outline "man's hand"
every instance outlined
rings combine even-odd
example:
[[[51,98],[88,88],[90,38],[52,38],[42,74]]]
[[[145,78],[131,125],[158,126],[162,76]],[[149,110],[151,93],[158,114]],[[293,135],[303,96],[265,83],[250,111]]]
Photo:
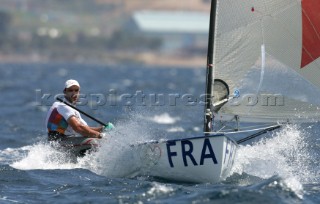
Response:
[[[104,133],[98,133],[100,134],[96,137],[99,139],[100,139],[106,136],[106,134]]]
[[[104,128],[104,131],[109,131],[115,128],[113,124],[109,122]]]

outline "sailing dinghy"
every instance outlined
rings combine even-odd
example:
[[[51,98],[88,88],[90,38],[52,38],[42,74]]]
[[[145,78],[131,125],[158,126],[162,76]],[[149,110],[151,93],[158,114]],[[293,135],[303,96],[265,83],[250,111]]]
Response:
[[[277,129],[284,123],[318,121],[319,117],[320,91],[320,60],[320,0],[265,0],[261,1],[251,0],[211,0],[211,6],[206,81],[206,104],[204,114],[204,136],[172,140],[158,141],[144,144],[139,147],[143,150],[140,158],[148,166],[144,170],[148,175],[173,180],[188,182],[219,182],[229,176],[233,165],[238,144],[246,141],[264,133]],[[256,127],[246,127],[254,123]]]
[[[320,59],[320,1],[316,0],[240,0],[212,0],[210,18],[206,80],[206,96],[204,116],[204,130],[203,135],[181,139],[171,139],[148,142],[132,146],[143,164],[136,172],[176,181],[201,183],[205,182],[216,183],[221,181],[229,176],[233,165],[238,144],[245,142],[267,132],[277,129],[283,124],[295,122],[319,122],[320,96]],[[101,124],[102,122],[92,118]],[[253,128],[252,124],[258,125]]]

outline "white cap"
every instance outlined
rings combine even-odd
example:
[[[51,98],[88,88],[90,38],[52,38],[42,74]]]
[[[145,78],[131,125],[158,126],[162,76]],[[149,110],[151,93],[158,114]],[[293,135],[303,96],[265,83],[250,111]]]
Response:
[[[74,85],[78,86],[80,89],[80,83],[79,85],[78,81],[71,79],[70,79],[66,81],[65,84],[65,88],[69,88]]]

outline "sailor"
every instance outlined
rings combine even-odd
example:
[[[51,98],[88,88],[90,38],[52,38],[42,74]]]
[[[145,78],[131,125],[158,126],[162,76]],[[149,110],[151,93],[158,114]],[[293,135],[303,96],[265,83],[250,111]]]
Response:
[[[65,141],[69,138],[75,138],[74,135],[81,135],[77,137],[77,141],[81,141],[81,139],[95,138],[99,139],[103,137],[103,133],[104,129],[111,129],[114,127],[112,123],[108,123],[107,127],[103,126],[97,127],[92,127],[88,126],[86,122],[82,118],[79,112],[71,107],[61,102],[55,102],[51,107],[48,112],[46,120],[46,126],[48,134],[48,141]],[[70,79],[65,82],[64,91],[63,89],[64,97],[64,101],[74,106],[79,98],[80,90],[80,84],[75,79]]]

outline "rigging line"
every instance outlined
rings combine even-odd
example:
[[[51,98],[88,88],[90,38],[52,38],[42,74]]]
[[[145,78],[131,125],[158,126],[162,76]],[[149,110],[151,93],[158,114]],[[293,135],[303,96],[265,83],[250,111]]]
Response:
[[[223,126],[218,131],[215,132],[219,132],[225,129],[225,128],[231,128],[226,130],[234,130],[235,128],[232,128],[231,126],[227,126],[227,125],[223,124]],[[232,129],[231,129],[232,128]]]
[[[279,126],[270,127],[262,130],[258,132],[248,136],[244,138],[237,141],[237,144],[243,143],[244,142],[255,138],[256,137],[260,136],[260,135],[268,133],[268,131],[272,131],[277,129],[281,127],[281,125],[277,125]]]
[[[252,128],[256,128],[255,129],[260,127],[263,128],[271,126],[271,124],[268,125],[266,124],[262,125],[258,125],[252,126],[247,126],[241,130],[242,131],[249,130],[251,130]],[[223,131],[227,132],[232,130],[233,131],[235,130],[233,129],[226,129]],[[220,132],[221,129],[222,131],[222,127],[219,131],[216,132]],[[236,132],[240,132],[240,131],[236,131]]]
[[[235,117],[233,117],[233,118],[227,121],[220,121],[222,120],[219,121],[221,128],[216,132],[219,132],[220,131],[226,127],[230,128],[231,130],[232,126],[231,125],[227,125],[228,122],[231,122],[235,120]],[[234,127],[233,130],[235,129]]]
[[[265,124],[257,125],[247,126],[241,130],[253,129],[251,128],[265,127],[271,126],[273,124],[269,123],[271,124]],[[226,129],[223,131],[232,131],[230,130],[234,131],[234,127],[233,129],[229,128],[231,129]],[[218,132],[223,129],[221,128]]]
[[[220,132],[221,131],[226,129],[224,128],[230,128],[225,130],[234,130],[237,128],[230,126],[232,125],[227,125],[227,122],[225,122],[220,124],[222,125],[220,129],[215,132]]]
[[[240,131],[228,132],[203,132],[209,134],[214,134],[218,133],[220,134],[222,133],[227,135],[230,134],[244,133],[249,132],[257,131],[266,129],[270,128],[274,128],[282,125],[276,124],[278,125],[268,126],[266,127],[253,129]]]

